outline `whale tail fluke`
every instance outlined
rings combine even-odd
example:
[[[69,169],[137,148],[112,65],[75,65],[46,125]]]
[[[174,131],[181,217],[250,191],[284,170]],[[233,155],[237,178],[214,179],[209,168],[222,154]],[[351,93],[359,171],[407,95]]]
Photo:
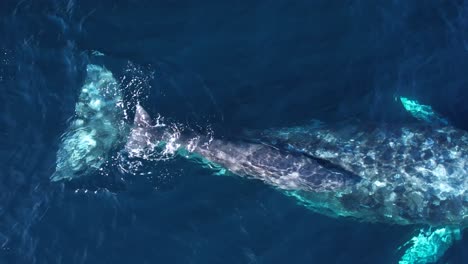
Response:
[[[111,72],[104,67],[97,65],[89,64],[86,70],[87,73],[85,81],[80,91],[78,100],[75,106],[75,113],[61,139],[57,153],[56,167],[55,171],[50,178],[52,181],[69,180],[81,177],[95,173],[103,166],[111,155],[111,151],[121,138],[124,133],[120,126],[124,111],[122,107],[122,94],[117,81]]]

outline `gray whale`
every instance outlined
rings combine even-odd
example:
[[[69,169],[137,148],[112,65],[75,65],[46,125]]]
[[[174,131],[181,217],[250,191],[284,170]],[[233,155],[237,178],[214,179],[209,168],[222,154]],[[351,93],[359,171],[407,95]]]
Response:
[[[401,259],[400,264],[436,262],[454,241],[461,239],[461,230],[467,227],[468,190],[468,133],[450,126],[438,116],[428,117],[433,112],[428,106],[422,107],[414,101],[402,101],[417,119],[436,121],[445,126],[435,126],[422,123],[402,126],[364,124],[360,122],[330,125],[317,122],[304,126],[273,129],[248,133],[247,140],[223,140],[195,134],[181,135],[154,121],[140,105],[136,105],[136,114],[130,130],[125,122],[126,116],[118,83],[109,71],[100,66],[88,65],[88,75],[75,108],[75,114],[62,138],[57,154],[56,170],[51,177],[52,181],[67,181],[96,174],[105,165],[120,142],[125,144],[124,151],[132,158],[146,158],[156,152],[177,154],[208,167],[217,170],[217,174],[232,174],[261,180],[289,195],[313,211],[333,217],[346,217],[365,222],[379,222],[404,225],[414,224],[429,226],[429,229],[423,229],[406,244],[407,249]]]

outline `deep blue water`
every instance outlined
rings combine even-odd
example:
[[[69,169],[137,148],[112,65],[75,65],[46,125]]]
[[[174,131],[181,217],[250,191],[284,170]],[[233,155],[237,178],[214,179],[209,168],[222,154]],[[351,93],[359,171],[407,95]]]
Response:
[[[147,170],[153,171],[152,178],[123,175],[124,181],[99,183],[113,192],[95,192],[74,184],[52,183],[48,180],[55,168],[56,151],[84,79],[86,65],[93,60],[88,51],[97,50],[105,54],[104,63],[118,78],[128,75],[135,77],[155,75],[142,85],[148,93],[148,110],[180,122],[209,126],[217,136],[234,136],[244,130],[298,124],[317,119],[330,122],[353,119],[381,122],[407,122],[411,118],[394,99],[396,95],[410,96],[430,105],[458,128],[468,130],[468,1],[321,1],[243,1],[236,3],[217,1],[113,1],[5,0],[0,5],[0,263],[395,263],[403,254],[397,248],[415,234],[414,228],[379,224],[360,223],[345,219],[333,219],[313,213],[290,198],[260,182],[240,178],[215,176],[211,171],[178,159],[156,164],[147,164]],[[468,263],[468,241],[466,234],[445,255],[439,263]],[[128,73],[129,61],[142,71]]]

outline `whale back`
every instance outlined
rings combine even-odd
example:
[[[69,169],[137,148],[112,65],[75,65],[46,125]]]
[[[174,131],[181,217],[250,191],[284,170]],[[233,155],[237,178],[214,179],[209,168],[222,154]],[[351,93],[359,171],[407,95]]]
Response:
[[[268,145],[242,141],[213,140],[209,145],[200,145],[194,151],[200,154],[207,159],[214,163],[222,166],[237,175],[259,179],[283,190],[301,190],[319,193],[327,192],[342,193],[348,193],[352,191],[357,183],[361,181],[360,177],[350,172],[321,160],[309,157],[300,153],[293,153],[281,150]]]

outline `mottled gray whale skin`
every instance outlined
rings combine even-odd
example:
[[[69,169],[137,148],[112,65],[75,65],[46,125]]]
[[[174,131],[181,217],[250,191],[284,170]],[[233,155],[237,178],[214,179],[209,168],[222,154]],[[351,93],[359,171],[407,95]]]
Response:
[[[327,160],[336,165],[363,178],[352,191],[339,196],[330,195],[331,207],[336,215],[346,215],[367,221],[384,222],[400,224],[428,224],[432,226],[468,226],[468,133],[450,126],[436,127],[426,124],[417,124],[402,126],[387,124],[345,124],[332,126],[317,123],[306,127],[294,127],[268,130],[259,133],[260,140],[296,152]]]

